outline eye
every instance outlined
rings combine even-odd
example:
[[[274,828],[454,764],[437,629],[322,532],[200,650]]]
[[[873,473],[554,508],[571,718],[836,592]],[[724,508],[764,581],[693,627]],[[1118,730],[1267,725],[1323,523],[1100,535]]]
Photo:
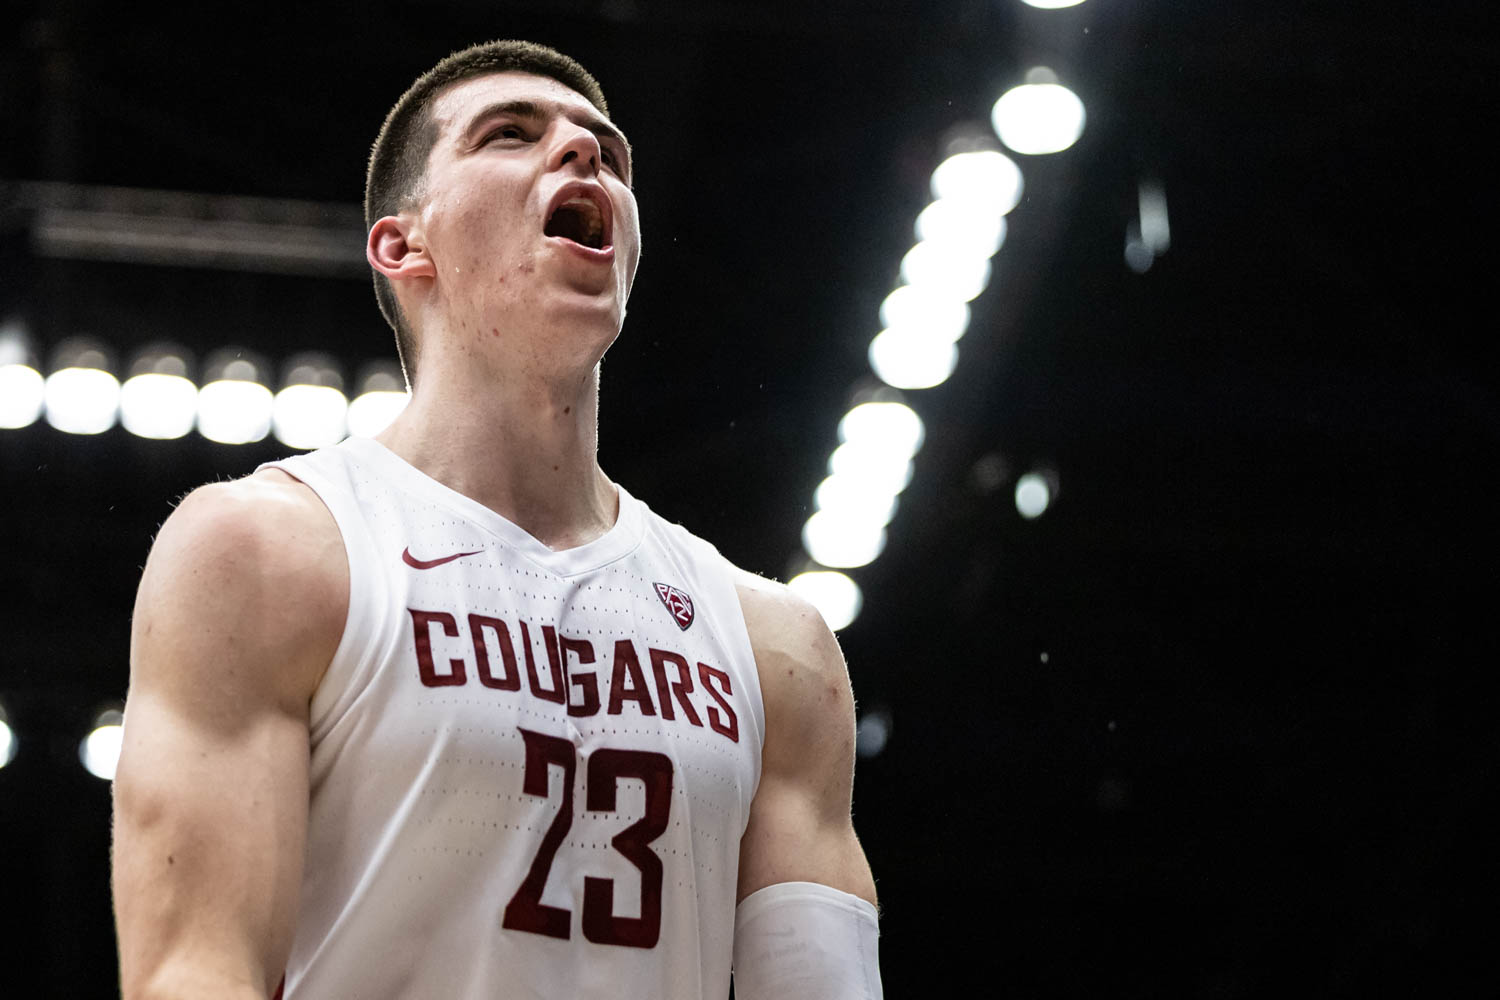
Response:
[[[498,127],[489,134],[485,140],[486,142],[498,138],[524,138],[524,133],[520,126],[513,124],[506,124]]]

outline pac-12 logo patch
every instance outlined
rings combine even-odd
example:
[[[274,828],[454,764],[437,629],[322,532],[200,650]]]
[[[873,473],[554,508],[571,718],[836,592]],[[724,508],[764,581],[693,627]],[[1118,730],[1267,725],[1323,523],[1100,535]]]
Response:
[[[661,583],[654,583],[654,587],[659,597],[680,628],[685,631],[692,623],[694,618],[693,602],[689,595],[675,587]]]

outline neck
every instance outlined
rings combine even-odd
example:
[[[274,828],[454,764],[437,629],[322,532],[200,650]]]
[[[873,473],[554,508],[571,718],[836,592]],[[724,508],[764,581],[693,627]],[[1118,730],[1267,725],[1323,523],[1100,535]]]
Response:
[[[502,384],[474,377],[475,364],[430,371],[424,356],[421,378],[404,413],[376,439],[424,474],[492,509],[555,551],[575,547],[601,536],[615,524],[619,496],[597,463],[598,365],[575,377],[554,380],[518,379]]]

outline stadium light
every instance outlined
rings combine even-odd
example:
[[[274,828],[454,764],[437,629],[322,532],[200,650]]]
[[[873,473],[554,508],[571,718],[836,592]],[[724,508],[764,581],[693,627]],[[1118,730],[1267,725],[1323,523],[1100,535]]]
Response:
[[[108,349],[97,340],[87,337],[73,337],[61,342],[53,353],[50,373],[44,382],[44,408],[47,422],[57,430],[80,435],[100,434],[114,426],[118,414],[119,382],[112,372],[114,365]]]
[[[130,374],[120,390],[120,420],[125,429],[140,437],[163,440],[182,438],[193,429],[197,415],[198,391],[190,376],[188,351],[180,346],[169,344],[156,344],[143,349],[131,364]]]
[[[956,345],[944,339],[931,337],[922,329],[885,329],[873,338],[869,350],[869,360],[873,370],[886,384],[896,388],[913,390],[931,388],[945,381],[956,368],[958,353]]]
[[[374,437],[385,429],[402,412],[409,401],[409,395],[399,366],[391,362],[377,362],[365,367],[356,382],[356,394],[348,406],[348,431],[351,436]]]
[[[814,513],[804,525],[802,537],[805,549],[811,557],[823,566],[846,569],[867,565],[879,556],[888,540],[885,529],[879,518],[861,519],[827,510],[821,510]]]
[[[903,285],[893,290],[880,305],[879,317],[883,327],[916,330],[933,339],[954,343],[962,337],[967,329],[970,317],[969,307],[963,300],[945,295],[926,287]]]
[[[82,763],[91,774],[104,780],[112,781],[116,772],[123,739],[123,713],[117,709],[108,709],[97,715],[92,731],[81,741],[79,752]]]
[[[1015,501],[1018,512],[1027,519],[1035,519],[1047,510],[1056,493],[1055,478],[1043,472],[1029,472],[1018,478],[1015,490]]]
[[[832,631],[837,631],[849,625],[857,617],[862,605],[862,593],[856,582],[846,574],[832,570],[809,570],[793,576],[787,584],[792,591],[807,600],[816,607]]]
[[[19,321],[9,321],[0,327],[0,428],[14,429],[28,426],[37,420],[43,410],[45,382],[31,341]]]
[[[917,217],[913,231],[918,240],[950,246],[984,258],[992,257],[1003,244],[1007,228],[1006,218],[1003,214],[974,211],[972,206],[954,199],[939,198],[930,203]]]
[[[908,285],[929,290],[944,297],[966,302],[978,296],[987,285],[991,274],[991,266],[987,256],[982,256],[959,244],[934,241],[919,241],[903,258],[900,267],[900,275]]]
[[[253,353],[234,348],[223,348],[211,354],[205,364],[203,375],[205,383],[198,393],[198,430],[206,439],[225,444],[243,444],[263,440],[270,430],[274,398],[266,384],[268,369],[263,359]]]
[[[335,444],[347,435],[348,402],[343,391],[344,381],[335,362],[327,355],[309,352],[295,356],[287,362],[282,382],[283,388],[274,397],[272,425],[276,438],[291,448],[313,449]]]
[[[936,199],[951,199],[960,204],[967,205],[970,211],[997,217],[1009,213],[1019,202],[1023,189],[1022,175],[1017,165],[998,150],[973,150],[956,153],[935,167],[931,181],[931,192]]]
[[[9,719],[3,704],[0,702],[0,768],[6,767],[14,758],[18,748],[18,742],[12,729],[9,724]]]
[[[1027,155],[1041,155],[1059,152],[1072,146],[1082,134],[1086,118],[1083,102],[1075,93],[1058,83],[1055,74],[1047,67],[1036,67],[1026,74],[1026,83],[1008,91],[997,100],[992,110],[992,124],[1001,141],[1013,151]]]

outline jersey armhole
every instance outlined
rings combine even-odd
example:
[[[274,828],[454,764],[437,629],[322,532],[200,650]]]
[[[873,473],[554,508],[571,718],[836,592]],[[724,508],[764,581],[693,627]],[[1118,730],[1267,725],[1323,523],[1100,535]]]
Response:
[[[311,699],[309,725],[311,742],[316,745],[369,681],[377,658],[373,643],[383,632],[381,626],[386,606],[384,579],[375,562],[373,544],[349,484],[336,484],[311,462],[308,456],[297,456],[284,460],[267,463],[258,468],[276,468],[311,489],[332,516],[343,540],[349,578],[348,608],[339,643]]]

